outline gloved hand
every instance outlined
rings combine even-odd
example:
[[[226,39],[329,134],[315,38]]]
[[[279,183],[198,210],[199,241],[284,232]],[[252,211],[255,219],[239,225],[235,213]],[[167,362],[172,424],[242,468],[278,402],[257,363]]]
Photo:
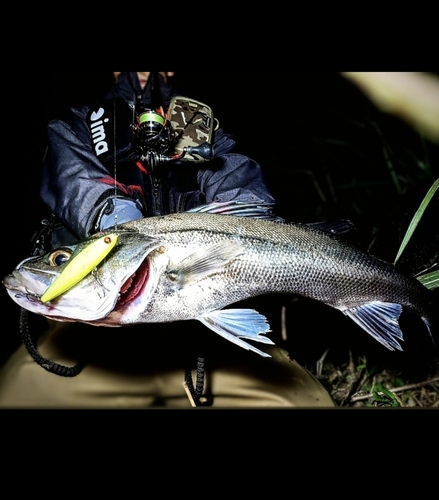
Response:
[[[101,231],[117,224],[120,224],[144,217],[142,213],[139,209],[134,201],[120,198],[111,198],[108,202],[99,222],[99,227]]]

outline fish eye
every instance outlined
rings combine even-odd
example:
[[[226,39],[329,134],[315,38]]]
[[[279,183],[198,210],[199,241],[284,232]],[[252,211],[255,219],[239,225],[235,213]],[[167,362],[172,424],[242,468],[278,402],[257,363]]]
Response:
[[[63,264],[69,260],[72,254],[72,253],[66,250],[57,250],[53,252],[52,252],[49,257],[49,264],[52,266],[59,266]]]

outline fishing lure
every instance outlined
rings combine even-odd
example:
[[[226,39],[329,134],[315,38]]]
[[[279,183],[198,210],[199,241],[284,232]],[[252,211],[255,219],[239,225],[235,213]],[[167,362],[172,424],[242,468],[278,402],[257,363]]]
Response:
[[[41,297],[41,302],[45,303],[50,301],[57,297],[71,288],[87,275],[106,257],[116,244],[118,237],[116,233],[112,233],[96,239],[92,242],[70,261],[68,263],[65,268],[47,289]]]

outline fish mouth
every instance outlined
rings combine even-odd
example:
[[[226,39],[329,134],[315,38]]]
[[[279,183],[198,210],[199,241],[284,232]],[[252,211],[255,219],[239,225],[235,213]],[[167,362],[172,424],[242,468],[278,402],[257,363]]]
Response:
[[[117,311],[124,308],[136,299],[143,291],[148,281],[150,267],[148,258],[145,258],[137,269],[123,284],[120,289],[118,298],[115,306],[113,310]]]

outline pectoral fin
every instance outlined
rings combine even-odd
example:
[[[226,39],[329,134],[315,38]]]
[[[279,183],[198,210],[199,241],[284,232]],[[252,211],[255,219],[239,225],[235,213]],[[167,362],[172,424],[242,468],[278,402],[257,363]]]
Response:
[[[230,262],[243,253],[242,247],[237,243],[227,241],[205,247],[191,254],[174,266],[170,268],[167,274],[174,282],[182,286],[188,282],[193,282],[219,271]]]
[[[254,347],[241,339],[247,339],[267,344],[275,345],[272,341],[263,335],[271,330],[266,318],[255,310],[249,309],[224,309],[211,312],[197,318],[203,324],[218,334],[230,341],[248,350],[250,350],[264,357],[271,357],[270,355]]]

